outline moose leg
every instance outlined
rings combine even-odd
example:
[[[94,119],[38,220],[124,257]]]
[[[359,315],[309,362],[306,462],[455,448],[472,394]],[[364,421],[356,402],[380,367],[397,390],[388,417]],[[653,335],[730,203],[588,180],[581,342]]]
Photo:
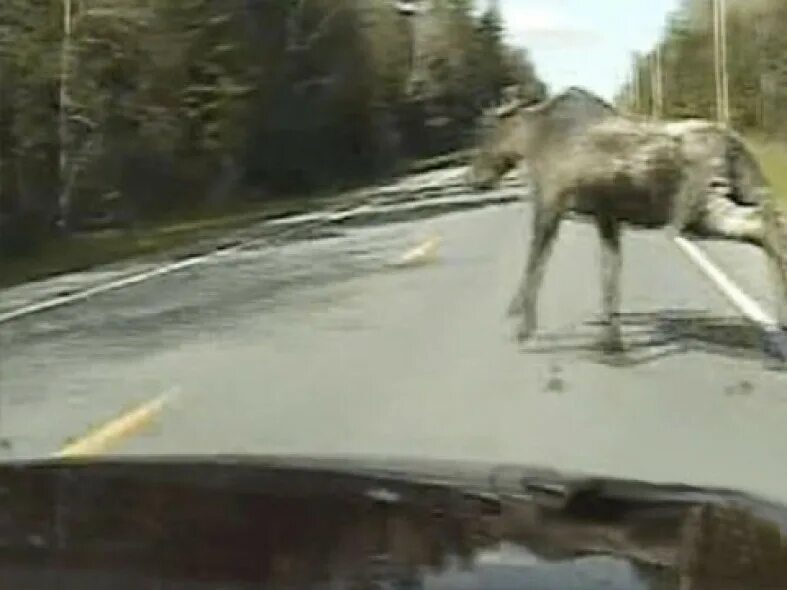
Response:
[[[729,199],[721,196],[714,196],[709,199],[701,222],[699,226],[700,232],[712,237],[716,237],[762,245],[765,238],[765,231],[763,215],[763,209],[759,207],[738,205]]]
[[[524,277],[511,308],[520,305],[524,317],[517,331],[517,338],[521,341],[527,340],[535,331],[537,327],[537,298],[544,276],[546,264],[550,255],[558,232],[562,211],[557,208],[544,207],[534,218],[533,233]]]
[[[525,295],[527,284],[528,271],[525,270],[513,297],[507,309],[507,315],[512,317],[524,315],[525,310]],[[532,254],[538,246],[538,240],[539,230],[542,226],[543,213],[544,205],[537,199],[532,207],[534,207],[531,231],[531,237],[528,256],[532,258]],[[529,261],[527,268],[531,267]]]
[[[772,203],[768,203],[763,208],[764,226],[762,246],[768,256],[776,293],[778,319],[781,329],[787,331],[787,214]]]
[[[787,224],[775,206],[769,203],[757,207],[738,205],[726,199],[716,198],[709,203],[700,227],[702,233],[711,237],[717,237],[754,244],[762,248],[768,257],[777,293],[778,319],[783,328],[787,328]]]
[[[769,264],[771,271],[773,283],[775,286],[777,294],[777,314],[778,322],[782,330],[787,332],[787,259],[784,254],[780,256],[769,253]]]
[[[606,352],[620,352],[623,348],[622,343],[619,314],[620,306],[620,276],[622,263],[620,239],[620,226],[617,220],[609,216],[600,216],[597,221],[602,247],[601,256],[602,295],[604,330],[602,345]]]

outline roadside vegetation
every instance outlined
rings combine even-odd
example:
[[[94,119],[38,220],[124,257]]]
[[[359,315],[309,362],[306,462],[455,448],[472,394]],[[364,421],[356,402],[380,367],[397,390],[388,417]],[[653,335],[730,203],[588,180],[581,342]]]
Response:
[[[433,10],[425,17],[408,16],[407,3],[388,0],[272,0],[263,2],[192,0],[96,0],[70,3],[72,11],[64,27],[64,2],[3,1],[0,5],[0,225],[0,282],[5,284],[164,247],[215,226],[235,223],[237,208],[262,216],[330,189],[383,179],[417,161],[426,169],[446,160],[430,160],[463,149],[471,138],[475,120],[483,108],[498,101],[506,88],[515,87],[524,97],[536,100],[547,94],[526,53],[503,43],[503,23],[494,3],[479,13],[473,0],[432,0]],[[168,230],[189,219],[188,229]]]
[[[174,251],[204,240],[223,237],[232,232],[266,220],[307,212],[328,205],[329,199],[338,197],[344,206],[354,206],[352,198],[342,198],[342,186],[313,192],[301,198],[289,195],[276,199],[269,198],[262,203],[254,201],[227,204],[218,210],[206,208],[194,211],[177,211],[167,217],[144,220],[132,227],[109,227],[72,233],[67,239],[52,238],[45,240],[30,254],[0,257],[0,288],[41,279],[64,273],[86,270],[98,266]],[[463,164],[468,156],[468,151],[458,151],[447,154],[413,161],[404,168],[407,173],[422,173],[450,166]]]
[[[727,0],[727,41],[730,125],[746,135],[761,162],[769,179],[787,203],[787,35],[787,3],[782,0]],[[651,70],[650,65],[658,48],[662,58],[663,94],[663,117],[668,118],[687,118],[694,117],[715,119],[717,115],[714,58],[714,38],[712,4],[711,0],[682,0],[678,8],[670,17],[664,36],[652,51],[636,56],[634,79],[620,90],[616,103],[636,113],[648,115],[654,112]]]
[[[783,203],[787,206],[787,143],[776,140],[753,137],[749,139],[749,144],[752,148],[761,164],[768,179],[782,199]]]
[[[372,182],[402,171],[421,172],[464,161],[479,113],[513,86],[527,101],[543,98],[547,93],[526,53],[504,44],[504,24],[494,2],[478,13],[474,0],[431,0],[432,13],[412,18],[401,7],[418,3],[389,0],[273,0],[262,2],[191,0],[95,0],[72,3],[68,30],[64,25],[64,2],[3,1],[0,5],[0,235],[0,286],[163,250],[264,217],[308,206],[334,189]],[[787,39],[787,4],[782,0],[727,0],[731,124],[749,137],[778,191],[787,196]],[[712,20],[709,0],[682,0],[662,39],[665,117],[714,117],[715,109]],[[638,85],[621,89],[620,98],[640,114],[653,112],[647,54],[638,59]]]
[[[44,278],[63,273],[86,270],[98,266],[173,251],[204,239],[217,238],[266,218],[302,211],[307,203],[279,203],[266,205],[262,210],[259,206],[246,207],[236,206],[221,212],[204,212],[182,216],[177,219],[149,221],[132,229],[112,228],[74,233],[67,239],[48,239],[43,241],[33,254],[8,257],[0,260],[0,288]]]
[[[730,123],[738,130],[770,140],[787,141],[787,35],[787,4],[782,0],[727,0],[727,41]],[[679,9],[670,16],[664,36],[658,44],[662,58],[663,100],[663,115],[670,118],[697,117],[713,119],[717,117],[712,3],[708,0],[682,0]],[[639,113],[648,114],[653,112],[653,97],[650,64],[656,51],[656,46],[650,53],[639,55],[636,61],[638,80],[621,89],[617,102]]]

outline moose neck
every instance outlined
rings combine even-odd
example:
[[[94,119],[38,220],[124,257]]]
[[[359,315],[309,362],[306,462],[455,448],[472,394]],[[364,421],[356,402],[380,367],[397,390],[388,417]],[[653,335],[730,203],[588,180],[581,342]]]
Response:
[[[549,159],[556,149],[559,149],[564,140],[557,125],[550,118],[540,119],[528,123],[529,128],[526,132],[522,134],[523,139],[518,146],[518,154],[520,158],[537,167],[543,161]]]

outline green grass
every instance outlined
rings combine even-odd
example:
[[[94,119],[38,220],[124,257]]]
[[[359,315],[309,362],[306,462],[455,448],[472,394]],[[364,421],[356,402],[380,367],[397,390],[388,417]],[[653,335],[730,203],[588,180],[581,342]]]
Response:
[[[203,239],[221,236],[267,218],[299,213],[314,209],[317,203],[331,208],[335,203],[344,209],[358,205],[358,199],[345,187],[335,187],[313,193],[308,197],[293,199],[275,199],[264,204],[240,205],[220,213],[208,211],[180,212],[170,219],[144,223],[133,231],[109,230],[78,234],[67,239],[54,240],[45,244],[33,255],[0,260],[0,288],[46,278],[60,274],[80,271],[99,266],[176,250],[190,245]],[[411,163],[407,168],[408,173],[426,172],[466,162],[469,152],[465,150]]]
[[[783,202],[787,203],[787,144],[779,142],[771,141],[755,137],[749,137],[748,142],[759,161],[768,180],[772,185],[776,193],[781,196]]]
[[[79,271],[98,266],[169,251],[192,244],[201,239],[216,237],[252,224],[263,219],[306,210],[309,200],[294,202],[275,202],[264,205],[242,206],[220,213],[204,211],[182,216],[176,219],[144,224],[132,232],[121,230],[108,230],[79,234],[66,239],[54,240],[43,245],[35,255],[0,260],[0,287],[6,287],[69,272]]]

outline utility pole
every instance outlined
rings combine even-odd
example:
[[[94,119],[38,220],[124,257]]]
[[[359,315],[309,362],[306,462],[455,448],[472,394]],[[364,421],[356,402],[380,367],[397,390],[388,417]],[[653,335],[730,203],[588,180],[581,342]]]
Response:
[[[421,90],[425,75],[423,71],[424,65],[423,47],[426,31],[428,14],[431,10],[431,0],[398,0],[395,4],[397,11],[409,21],[408,31],[410,36],[410,54],[409,73],[407,87],[407,94],[412,97],[417,96]]]
[[[626,86],[627,90],[626,102],[626,106],[630,114],[637,114],[637,101],[635,72],[632,71],[627,78],[627,82]]]
[[[68,86],[72,28],[72,0],[63,0],[63,35],[61,49],[59,91],[59,111],[58,115],[59,139],[59,172],[58,223],[60,229],[64,231],[68,230],[71,206],[67,178],[69,160],[68,155],[69,144],[68,139]]]
[[[727,19],[726,0],[712,0],[713,4],[714,46],[714,57],[717,111],[717,119],[725,124],[729,124],[730,120],[729,101],[729,83],[727,49]]]
[[[634,112],[639,114],[641,101],[641,91],[640,68],[640,57],[638,52],[634,52],[633,56],[632,73],[633,85],[634,103]]]
[[[664,85],[665,81],[663,71],[663,49],[661,45],[658,45],[656,50],[657,62],[657,78],[658,86],[657,84],[658,94],[658,117],[661,118],[664,116],[664,98],[665,100]]]
[[[659,120],[663,115],[663,85],[662,62],[662,50],[660,45],[657,45],[654,51],[650,56],[650,71],[651,83],[652,105],[652,117]]]
[[[723,112],[723,122],[728,125],[730,122],[729,85],[728,53],[727,30],[727,0],[718,0],[720,7],[721,52],[722,70],[722,98],[724,107]]]

